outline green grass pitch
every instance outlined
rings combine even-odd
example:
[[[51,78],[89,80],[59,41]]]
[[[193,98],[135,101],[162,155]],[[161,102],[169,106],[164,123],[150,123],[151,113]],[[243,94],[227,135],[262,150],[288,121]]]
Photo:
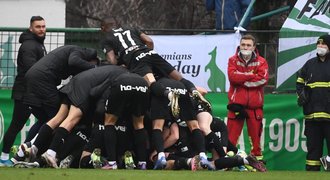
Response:
[[[159,180],[191,180],[195,179],[202,180],[209,180],[213,179],[224,180],[228,180],[232,179],[239,180],[291,180],[295,179],[300,180],[324,180],[329,179],[329,173],[325,172],[285,171],[269,171],[264,173],[256,172],[244,172],[222,171],[196,171],[196,172],[181,170],[182,171],[148,170],[143,171],[139,170],[99,170],[93,169],[89,170],[83,169],[29,169],[7,168],[0,168],[0,179],[3,180],[70,180],[99,180],[104,179],[111,180],[109,179],[122,180],[144,180],[148,179]]]

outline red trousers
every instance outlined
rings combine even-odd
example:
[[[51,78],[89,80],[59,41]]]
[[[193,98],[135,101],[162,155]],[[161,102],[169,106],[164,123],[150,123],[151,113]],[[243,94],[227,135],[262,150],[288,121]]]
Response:
[[[228,133],[229,139],[232,144],[237,145],[237,142],[240,135],[242,131],[244,124],[245,120],[247,124],[248,134],[252,142],[251,154],[252,154],[256,156],[262,156],[262,154],[260,144],[260,139],[262,132],[262,127],[263,111],[260,107],[260,109],[245,109],[248,115],[248,119],[244,120],[235,119],[235,113],[231,111],[228,112],[228,122],[227,120]]]

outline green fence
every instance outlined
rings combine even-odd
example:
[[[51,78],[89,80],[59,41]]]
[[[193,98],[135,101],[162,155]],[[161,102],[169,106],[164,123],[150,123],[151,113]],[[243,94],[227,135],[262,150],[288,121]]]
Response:
[[[14,79],[16,75],[16,66],[15,64],[19,47],[19,37],[22,32],[26,30],[26,28],[0,28],[0,69],[1,74],[0,81],[0,88],[11,88],[13,85]],[[48,52],[60,46],[65,45],[79,45],[83,47],[89,47],[97,49],[102,58],[103,53],[101,51],[99,44],[100,34],[98,29],[66,28],[56,29],[58,28],[48,28],[46,37],[45,42],[45,47]]]

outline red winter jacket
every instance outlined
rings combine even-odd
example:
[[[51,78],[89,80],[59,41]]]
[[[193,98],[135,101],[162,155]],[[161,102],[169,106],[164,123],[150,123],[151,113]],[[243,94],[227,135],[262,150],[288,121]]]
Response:
[[[229,104],[235,103],[240,104],[249,109],[259,108],[263,107],[264,100],[264,96],[263,87],[267,84],[268,80],[268,65],[266,60],[262,57],[261,57],[256,49],[251,60],[246,63],[239,55],[239,48],[237,48],[236,54],[229,58],[228,67],[228,76],[230,83],[230,88],[228,94]]]

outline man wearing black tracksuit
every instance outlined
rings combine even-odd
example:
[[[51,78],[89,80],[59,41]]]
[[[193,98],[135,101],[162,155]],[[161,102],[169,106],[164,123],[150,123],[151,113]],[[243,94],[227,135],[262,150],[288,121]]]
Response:
[[[45,55],[47,54],[46,50],[44,46],[44,41],[46,33],[46,28],[45,21],[42,17],[38,16],[32,16],[30,20],[30,27],[20,35],[19,42],[21,45],[18,52],[17,61],[17,74],[12,91],[12,98],[14,101],[14,106],[12,120],[8,129],[5,134],[3,142],[3,146],[0,165],[7,162],[9,167],[11,163],[9,160],[9,153],[10,149],[13,144],[18,133],[21,130],[31,114],[31,112],[27,105],[23,104],[23,97],[26,90],[26,86],[24,77],[27,71],[39,60]],[[41,126],[36,123],[31,129],[28,135],[26,140],[29,141],[37,133],[36,129]]]

